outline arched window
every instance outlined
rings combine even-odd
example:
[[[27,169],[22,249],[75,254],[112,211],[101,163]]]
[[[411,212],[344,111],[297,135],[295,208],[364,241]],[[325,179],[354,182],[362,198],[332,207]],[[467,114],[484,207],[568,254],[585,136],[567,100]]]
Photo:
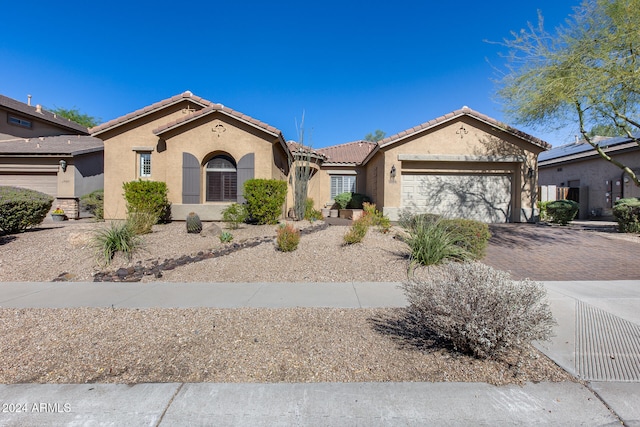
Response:
[[[210,160],[206,165],[206,201],[225,201],[237,202],[237,178],[236,165],[233,159],[224,155],[219,155]]]

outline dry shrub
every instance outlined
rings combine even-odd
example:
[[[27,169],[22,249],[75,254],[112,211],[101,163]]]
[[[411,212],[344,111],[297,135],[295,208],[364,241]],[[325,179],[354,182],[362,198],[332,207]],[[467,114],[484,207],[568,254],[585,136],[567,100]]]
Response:
[[[344,236],[343,239],[346,244],[353,244],[362,242],[367,233],[369,226],[369,219],[364,216],[353,222],[352,225]]]
[[[289,223],[278,228],[276,241],[278,249],[283,252],[290,252],[295,250],[298,246],[300,239],[300,231],[291,225]]]
[[[546,292],[542,284],[526,279],[518,282],[512,281],[508,273],[490,267],[480,263],[450,263],[433,272],[429,280],[419,281],[414,278],[403,286],[410,305],[409,310],[428,330],[451,342],[457,350],[481,358],[498,358],[513,350],[524,350],[533,340],[546,340],[550,338],[554,321],[546,299]]]

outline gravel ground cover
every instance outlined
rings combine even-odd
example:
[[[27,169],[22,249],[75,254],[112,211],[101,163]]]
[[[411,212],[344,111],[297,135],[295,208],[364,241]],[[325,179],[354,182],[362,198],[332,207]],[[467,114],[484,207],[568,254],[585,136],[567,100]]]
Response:
[[[514,355],[502,361],[485,361],[458,354],[435,340],[424,337],[402,309],[321,309],[301,308],[279,309],[114,309],[77,308],[73,309],[0,309],[0,383],[73,383],[96,382],[125,383],[156,382],[234,382],[477,381],[495,384],[520,383],[527,381],[566,381],[572,378],[535,349],[525,349],[520,365]],[[160,278],[146,277],[142,280],[225,282],[305,282],[398,281],[405,280],[409,263],[406,245],[392,233],[382,234],[372,229],[361,244],[344,246],[341,239],[348,227],[332,226],[302,237],[299,249],[290,253],[278,253],[272,240],[223,256],[192,263],[164,272]],[[143,265],[225,247],[206,225],[202,235],[187,234],[184,223],[178,222],[154,227],[153,233],[143,236],[145,248],[130,261],[118,256],[108,268],[98,264],[91,243],[92,232],[106,224],[81,221],[61,226],[51,223],[20,235],[0,237],[0,281],[50,281],[64,274],[65,280],[90,281],[100,271]],[[276,226],[246,226],[232,231],[235,243],[256,238],[275,238]],[[416,271],[417,276],[430,274],[427,268]],[[298,222],[295,226],[305,228],[313,224]]]

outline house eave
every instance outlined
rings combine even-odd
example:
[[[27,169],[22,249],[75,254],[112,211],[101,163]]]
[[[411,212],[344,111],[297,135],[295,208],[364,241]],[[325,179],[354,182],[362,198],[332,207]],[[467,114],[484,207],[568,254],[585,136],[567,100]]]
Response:
[[[150,109],[150,110],[130,118],[117,123],[115,123],[111,126],[107,127],[96,132],[91,133],[91,136],[97,136],[122,126],[133,122],[137,120],[148,116],[166,108],[167,108],[186,101],[191,102],[205,108],[209,105],[198,101],[194,99],[186,98],[180,98],[161,106],[161,107],[154,109]]]

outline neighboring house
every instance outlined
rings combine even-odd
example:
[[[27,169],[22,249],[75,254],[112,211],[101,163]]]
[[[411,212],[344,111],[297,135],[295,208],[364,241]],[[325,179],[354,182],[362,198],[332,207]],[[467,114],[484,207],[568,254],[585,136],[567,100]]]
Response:
[[[309,195],[321,206],[331,206],[335,195],[344,191],[353,191],[366,194],[391,220],[397,220],[403,210],[419,213],[434,213],[452,217],[470,218],[488,222],[518,222],[535,220],[535,205],[537,198],[537,155],[550,147],[546,142],[506,125],[466,107],[384,139],[376,144],[364,140],[315,150],[326,159],[320,163],[319,170],[312,179]]]
[[[45,110],[39,105],[34,106],[0,95],[0,185],[28,188],[48,194],[56,198],[52,208],[59,206],[64,209],[67,216],[74,219],[79,217],[79,197],[83,195],[103,187],[103,144],[101,140],[90,136],[86,128],[76,123]]]
[[[118,219],[126,217],[126,203],[123,197],[122,183],[139,179],[161,181],[167,184],[172,217],[179,220],[186,218],[189,212],[196,211],[202,220],[220,220],[222,210],[234,202],[243,202],[242,189],[245,181],[252,178],[276,179],[287,180],[292,159],[281,132],[275,128],[222,105],[213,103],[187,91],[90,129],[92,136],[104,140],[105,170],[104,216],[108,219]]]
[[[616,200],[625,197],[640,197],[640,189],[626,175],[621,169],[600,157],[594,148],[582,139],[573,143],[560,146],[539,155],[539,183],[542,187],[543,200],[552,200],[566,198],[580,203],[579,219],[583,218],[612,217],[612,207]],[[632,169],[635,173],[640,173],[640,147],[633,139],[626,137],[596,137],[595,141],[603,148],[604,152]]]

